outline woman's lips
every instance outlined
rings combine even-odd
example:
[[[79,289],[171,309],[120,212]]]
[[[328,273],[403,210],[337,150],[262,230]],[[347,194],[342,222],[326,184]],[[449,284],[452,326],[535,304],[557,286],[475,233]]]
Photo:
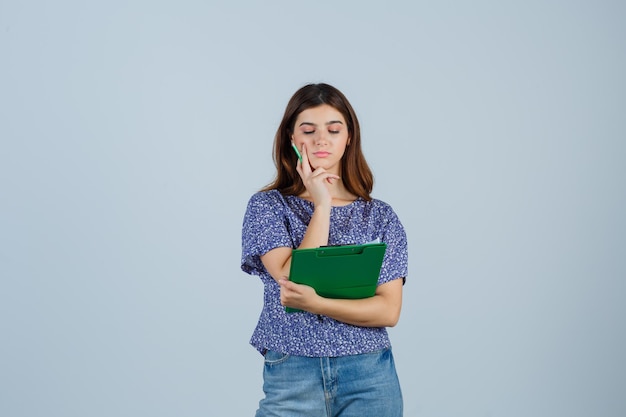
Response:
[[[331,154],[329,152],[321,151],[320,151],[312,153],[317,157],[320,158],[324,158]]]

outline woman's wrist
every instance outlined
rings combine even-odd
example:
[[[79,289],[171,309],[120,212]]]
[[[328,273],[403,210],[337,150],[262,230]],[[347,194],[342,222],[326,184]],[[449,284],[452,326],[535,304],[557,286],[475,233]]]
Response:
[[[331,209],[332,205],[330,201],[326,202],[318,202],[314,203],[314,213],[317,212],[327,213],[330,214]]]

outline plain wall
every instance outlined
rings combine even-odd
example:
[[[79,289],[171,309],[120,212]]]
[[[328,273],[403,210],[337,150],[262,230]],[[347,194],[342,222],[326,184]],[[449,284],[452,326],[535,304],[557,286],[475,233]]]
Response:
[[[326,81],[347,94],[360,117],[365,153],[376,177],[374,196],[393,205],[409,236],[410,262],[401,322],[390,331],[408,416],[449,417],[621,417],[626,415],[626,219],[626,5],[618,1],[278,2],[145,1],[59,2],[0,0],[0,415],[9,417],[252,416],[262,393],[262,358],[248,343],[262,305],[262,283],[239,270],[241,222],[249,196],[272,179],[271,145],[288,98],[304,83]]]

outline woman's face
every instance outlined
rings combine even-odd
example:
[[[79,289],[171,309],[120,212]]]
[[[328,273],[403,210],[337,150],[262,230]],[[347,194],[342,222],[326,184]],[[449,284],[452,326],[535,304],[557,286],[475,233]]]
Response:
[[[302,111],[297,117],[292,136],[292,140],[300,151],[305,144],[307,157],[313,169],[322,168],[332,173],[339,174],[341,169],[341,160],[349,140],[348,127],[344,118],[340,112],[330,105],[325,104]]]

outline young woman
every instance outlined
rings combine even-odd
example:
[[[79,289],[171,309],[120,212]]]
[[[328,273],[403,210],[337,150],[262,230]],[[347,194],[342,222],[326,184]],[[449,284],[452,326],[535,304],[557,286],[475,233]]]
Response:
[[[340,91],[328,84],[310,84],[299,89],[289,101],[275,137],[274,156],[277,172],[274,182],[250,198],[243,223],[241,267],[245,272],[259,276],[264,284],[264,305],[250,343],[265,357],[264,386],[265,398],[260,401],[256,417],[275,416],[336,416],[381,417],[402,416],[402,397],[386,327],[395,326],[400,316],[403,284],[407,273],[407,243],[404,228],[392,208],[387,204],[370,196],[373,186],[373,177],[362,153],[359,123],[351,105]],[[313,288],[288,281],[292,248],[313,248],[325,245],[361,244],[378,240],[388,244],[374,297],[354,300],[322,298]],[[285,313],[285,306],[304,310],[296,313]],[[300,151],[301,162],[292,147],[292,143]]]

